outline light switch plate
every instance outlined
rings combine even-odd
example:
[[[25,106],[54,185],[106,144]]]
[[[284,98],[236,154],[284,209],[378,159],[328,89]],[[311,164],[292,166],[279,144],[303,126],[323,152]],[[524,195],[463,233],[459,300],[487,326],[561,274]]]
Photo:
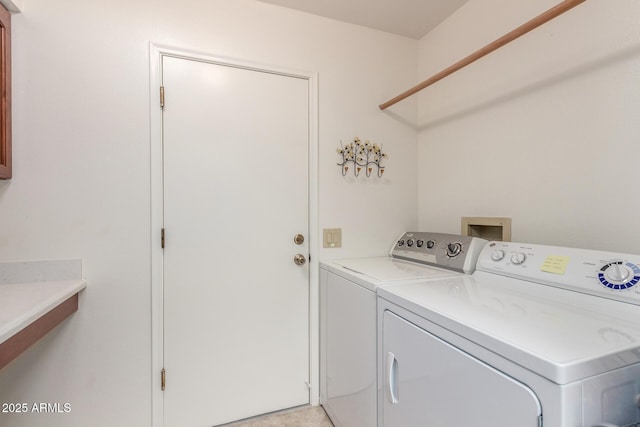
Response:
[[[341,228],[331,228],[329,229],[323,229],[323,248],[342,248],[342,232]]]

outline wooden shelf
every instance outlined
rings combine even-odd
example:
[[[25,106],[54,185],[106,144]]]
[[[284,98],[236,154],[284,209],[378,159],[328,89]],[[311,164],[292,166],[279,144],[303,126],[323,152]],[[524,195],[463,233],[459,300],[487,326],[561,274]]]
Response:
[[[511,42],[582,3],[587,0],[564,0],[562,2],[494,41],[438,73],[428,79],[386,102],[379,105],[380,110],[384,110],[450,75]]]

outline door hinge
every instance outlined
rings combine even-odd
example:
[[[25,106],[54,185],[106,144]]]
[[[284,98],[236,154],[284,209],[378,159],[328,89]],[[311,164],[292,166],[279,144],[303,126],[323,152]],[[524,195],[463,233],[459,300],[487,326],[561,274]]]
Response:
[[[161,230],[161,248],[164,249],[165,247],[165,230],[163,227]]]
[[[163,391],[165,390],[166,380],[166,372],[164,368],[161,371],[161,390]]]
[[[164,86],[160,86],[160,104],[161,108],[164,108],[165,100],[165,91]]]

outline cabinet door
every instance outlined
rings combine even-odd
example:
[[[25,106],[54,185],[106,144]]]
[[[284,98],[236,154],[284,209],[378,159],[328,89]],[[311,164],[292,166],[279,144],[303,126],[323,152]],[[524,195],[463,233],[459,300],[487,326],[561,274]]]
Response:
[[[487,427],[537,427],[541,409],[539,401],[531,389],[445,342],[426,331],[386,310],[383,319],[383,352],[381,360],[383,367],[383,425],[387,427],[462,426]]]
[[[6,8],[0,5],[0,179],[10,179],[12,176],[12,146],[11,142],[12,138],[11,119],[11,50],[11,15]]]

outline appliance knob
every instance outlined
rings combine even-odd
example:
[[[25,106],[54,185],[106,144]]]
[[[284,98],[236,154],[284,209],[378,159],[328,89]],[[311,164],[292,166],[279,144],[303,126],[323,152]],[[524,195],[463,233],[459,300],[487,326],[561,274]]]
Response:
[[[526,259],[526,254],[521,252],[517,252],[513,254],[511,258],[511,262],[515,265],[519,265],[523,263]]]
[[[424,245],[424,241],[422,240],[417,240],[416,244],[418,248],[420,248]]]
[[[399,240],[398,242],[398,246],[400,247],[404,246],[405,241],[403,240]]]
[[[414,240],[413,239],[409,239],[407,242],[407,246],[412,247],[414,243]]]
[[[627,281],[630,275],[630,271],[624,266],[616,263],[610,266],[605,272],[605,276],[611,281],[621,283],[623,283]]]
[[[460,254],[462,250],[462,245],[459,243],[449,243],[447,246],[447,256],[452,257],[454,257]]]
[[[505,252],[502,250],[496,249],[498,250],[494,250],[491,255],[491,259],[494,261],[499,261],[503,259],[505,255]]]
[[[431,240],[427,241],[427,247],[428,249],[432,249],[435,245],[435,241]]]

